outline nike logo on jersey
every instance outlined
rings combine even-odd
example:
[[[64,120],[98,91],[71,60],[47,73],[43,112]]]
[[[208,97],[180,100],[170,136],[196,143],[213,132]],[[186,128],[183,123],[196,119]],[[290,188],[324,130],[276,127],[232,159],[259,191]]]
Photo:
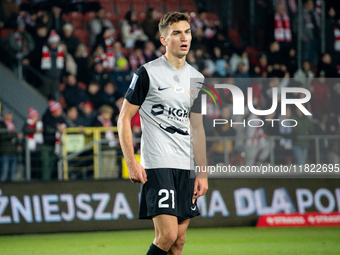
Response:
[[[161,90],[169,89],[171,87],[166,87],[164,88],[158,87],[158,91],[163,91]]]
[[[192,211],[195,211],[196,209],[196,205],[193,205],[191,208]]]

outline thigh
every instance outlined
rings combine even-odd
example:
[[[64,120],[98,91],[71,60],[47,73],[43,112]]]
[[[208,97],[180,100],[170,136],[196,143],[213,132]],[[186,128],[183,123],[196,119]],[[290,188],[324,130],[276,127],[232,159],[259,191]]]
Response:
[[[178,224],[178,236],[180,237],[184,235],[185,235],[186,232],[190,222],[190,219],[186,219],[186,220],[179,221]]]
[[[167,233],[173,232],[177,234],[179,230],[178,228],[179,228],[178,220],[176,216],[164,214],[160,214],[162,215],[157,215],[152,218],[154,226],[156,237],[159,237],[159,235],[163,236],[169,234]]]

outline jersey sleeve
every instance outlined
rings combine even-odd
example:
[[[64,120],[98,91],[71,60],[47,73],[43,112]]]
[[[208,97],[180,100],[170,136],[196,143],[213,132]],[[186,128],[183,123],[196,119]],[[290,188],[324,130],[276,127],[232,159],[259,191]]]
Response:
[[[190,110],[190,112],[197,113],[201,113],[201,99],[202,91],[200,90],[197,97],[196,97]]]
[[[142,65],[134,74],[127,92],[125,96],[126,101],[127,100],[132,104],[140,106],[142,105],[147,95],[149,88],[149,78],[148,74],[146,70]]]

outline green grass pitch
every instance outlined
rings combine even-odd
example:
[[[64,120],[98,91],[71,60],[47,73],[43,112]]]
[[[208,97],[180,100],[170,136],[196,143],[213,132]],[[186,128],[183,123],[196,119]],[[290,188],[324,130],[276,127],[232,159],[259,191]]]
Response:
[[[296,254],[303,255],[323,255],[340,254],[340,228],[287,228],[265,229],[257,229],[253,227],[240,227],[236,228],[228,228],[188,229],[186,242],[182,255],[230,254],[237,255],[282,255]],[[4,236],[0,236],[0,255],[19,255],[23,254],[28,255],[32,254],[37,255],[45,254],[52,255],[107,255],[131,255],[145,254],[154,237],[153,230],[141,230],[139,231],[119,231],[53,234],[20,235]]]

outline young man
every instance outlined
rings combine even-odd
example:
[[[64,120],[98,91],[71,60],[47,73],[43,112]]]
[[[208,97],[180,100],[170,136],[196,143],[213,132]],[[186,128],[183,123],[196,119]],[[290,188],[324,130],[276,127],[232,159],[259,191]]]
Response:
[[[129,171],[130,180],[134,183],[139,182],[143,184],[141,193],[139,219],[153,219],[155,231],[155,238],[146,255],[180,254],[183,248],[186,230],[192,217],[199,215],[196,199],[205,194],[208,188],[207,176],[200,172],[196,179],[190,177],[191,147],[190,136],[193,141],[193,152],[197,166],[206,166],[205,141],[205,135],[202,120],[202,116],[196,108],[199,102],[190,95],[190,78],[198,78],[203,79],[203,75],[198,72],[185,61],[191,42],[191,33],[188,14],[173,12],[163,16],[159,25],[161,43],[166,47],[165,55],[140,67],[134,75],[123,104],[118,123],[118,128],[120,140]],[[141,164],[134,158],[134,154],[130,124],[131,119],[139,109],[141,119],[142,132],[141,153]]]

